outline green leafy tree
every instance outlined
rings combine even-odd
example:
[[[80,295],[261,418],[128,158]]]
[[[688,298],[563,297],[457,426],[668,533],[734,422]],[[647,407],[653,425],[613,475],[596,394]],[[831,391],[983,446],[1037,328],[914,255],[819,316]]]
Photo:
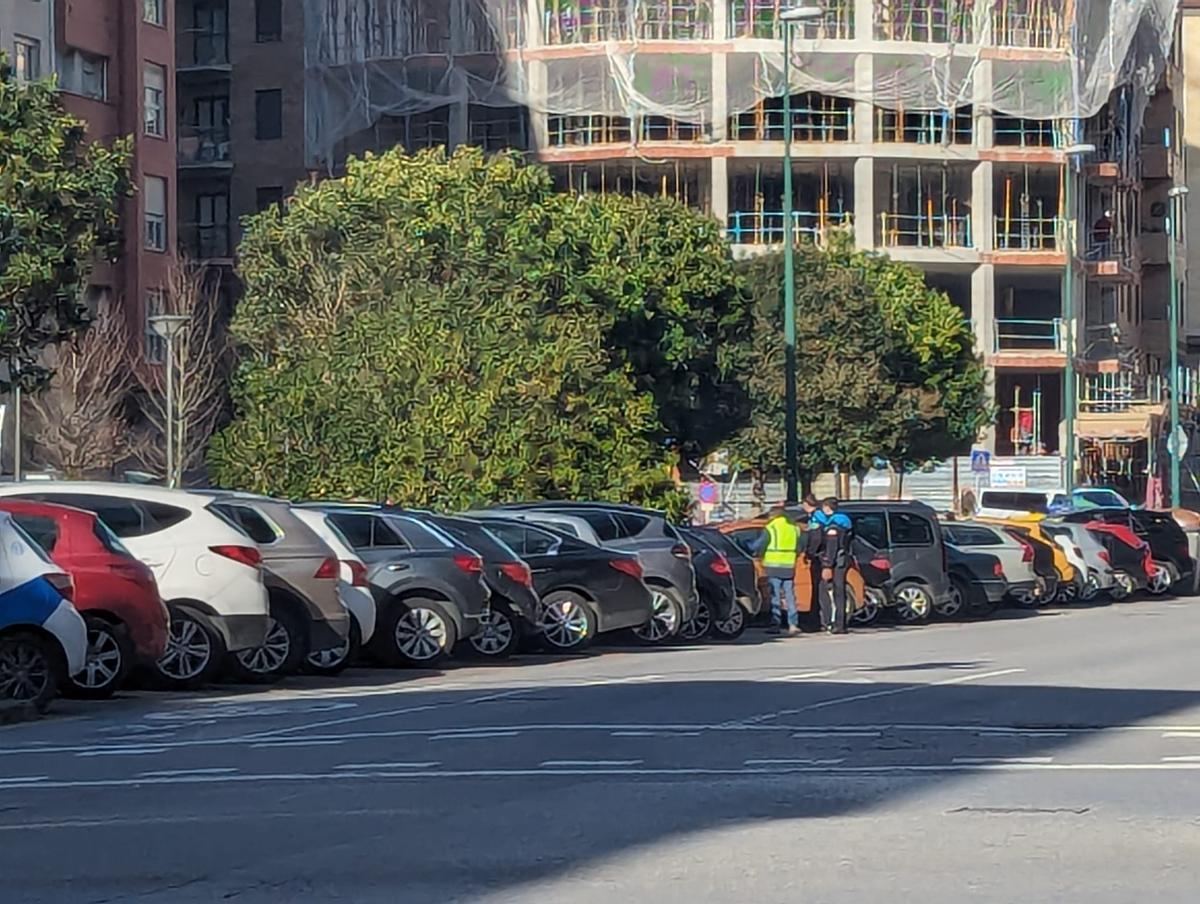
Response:
[[[348,162],[345,177],[301,188],[284,211],[265,211],[250,222],[239,254],[246,291],[232,327],[243,357],[234,385],[235,421],[213,442],[209,457],[213,475],[223,483],[296,496],[360,496],[451,507],[518,498],[579,497],[670,502],[669,454],[664,441],[708,397],[726,391],[720,338],[743,327],[743,300],[715,224],[672,202],[557,194],[546,171],[510,155],[486,159],[479,151],[463,150],[450,157],[431,151],[410,158],[398,152]]]
[[[797,315],[798,430],[802,471],[809,475],[835,464],[851,469],[863,468],[879,455],[901,463],[943,455],[974,436],[992,417],[986,397],[986,372],[974,352],[974,338],[960,311],[941,293],[928,288],[918,271],[880,255],[855,250],[848,237],[840,236],[826,248],[803,244],[796,253]],[[748,294],[755,300],[751,340],[737,351],[738,365],[747,375],[751,407],[750,423],[735,437],[734,448],[748,463],[777,468],[784,463],[784,360],[782,304],[783,254],[776,253],[747,260],[739,266]]]
[[[5,58],[0,58],[0,318],[0,358],[27,388],[42,383],[48,374],[42,362],[42,351],[71,337],[88,324],[90,317],[81,297],[90,265],[99,257],[112,257],[119,246],[119,207],[131,191],[128,175],[128,142],[120,142],[109,148],[86,139],[84,124],[64,111],[53,83],[19,84]],[[9,389],[12,379],[0,384]]]

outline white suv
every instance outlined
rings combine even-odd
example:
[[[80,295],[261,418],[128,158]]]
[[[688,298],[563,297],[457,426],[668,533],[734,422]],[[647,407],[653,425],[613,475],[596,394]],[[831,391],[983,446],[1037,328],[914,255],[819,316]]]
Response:
[[[207,508],[215,499],[151,486],[119,483],[57,481],[0,485],[0,496],[19,497],[72,506],[94,512],[134,555],[152,570],[170,613],[170,630],[167,651],[155,667],[162,682],[175,687],[194,686],[214,677],[226,650],[237,652],[263,643],[269,624],[268,596],[263,584],[259,549],[243,534]]]

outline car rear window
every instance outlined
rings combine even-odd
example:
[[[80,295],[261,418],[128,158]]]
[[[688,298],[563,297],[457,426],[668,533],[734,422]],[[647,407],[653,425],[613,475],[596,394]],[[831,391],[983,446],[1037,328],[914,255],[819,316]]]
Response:
[[[619,524],[613,516],[606,512],[600,511],[583,511],[575,513],[586,521],[601,542],[605,542],[630,537],[629,533],[623,532]]]
[[[883,512],[869,512],[851,512],[851,517],[854,533],[861,540],[878,549],[885,549],[889,546],[886,520]]]
[[[641,514],[625,512],[610,512],[610,516],[617,525],[617,539],[632,538],[642,533],[650,524],[651,518]]]
[[[1002,538],[995,532],[989,529],[977,526],[955,525],[943,525],[943,532],[951,542],[960,547],[1003,546]]]
[[[161,503],[89,494],[51,493],[37,493],[27,497],[74,507],[94,512],[114,534],[122,538],[132,538],[150,535],[180,524],[192,514],[187,509]]]
[[[890,527],[891,542],[893,546],[931,546],[934,542],[933,526],[925,517],[906,511],[892,511],[887,514]]]
[[[52,554],[57,544],[59,537],[59,528],[54,519],[48,517],[21,513],[12,516],[14,522],[19,525],[35,544],[48,554]]]
[[[93,534],[104,549],[111,553],[132,558],[132,554],[120,541],[112,531],[108,529],[100,519],[96,518],[92,522]]]
[[[254,541],[258,545],[267,545],[277,542],[282,535],[261,513],[249,506],[218,502],[207,506],[210,510]]]
[[[14,519],[12,525],[12,530],[25,541],[36,556],[43,562],[48,565],[54,565],[48,554],[35,539],[28,534],[18,521]]]
[[[438,551],[454,547],[455,543],[442,532],[431,527],[414,518],[406,516],[393,515],[385,519],[379,519],[376,535],[376,541],[379,536],[379,525],[392,530],[401,536],[405,542],[415,550]]]
[[[495,561],[513,561],[519,557],[515,551],[482,526],[456,519],[444,518],[436,518],[434,524],[453,538],[473,550],[485,559]]]
[[[1047,513],[1048,505],[1045,493],[1031,492],[1001,491],[983,491],[981,499],[981,507],[1006,511],[1023,512]]]

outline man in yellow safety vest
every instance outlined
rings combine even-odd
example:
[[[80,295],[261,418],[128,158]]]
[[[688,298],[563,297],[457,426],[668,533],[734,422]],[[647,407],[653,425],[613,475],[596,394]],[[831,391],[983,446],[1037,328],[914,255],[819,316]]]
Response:
[[[772,510],[765,528],[765,542],[763,552],[763,563],[771,589],[772,627],[769,633],[778,634],[785,629],[790,637],[800,634],[795,585],[795,571],[801,535],[797,525],[782,507]],[[785,615],[784,602],[787,606]]]

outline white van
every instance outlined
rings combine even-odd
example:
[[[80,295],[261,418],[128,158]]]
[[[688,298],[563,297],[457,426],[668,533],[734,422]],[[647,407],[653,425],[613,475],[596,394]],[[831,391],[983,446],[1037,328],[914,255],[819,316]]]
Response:
[[[976,508],[976,515],[1001,518],[1030,513],[1051,515],[1064,513],[1068,511],[1098,508],[1131,508],[1130,503],[1116,491],[1106,488],[1078,487],[1071,491],[1061,487],[1048,489],[1018,488],[985,488],[980,491]]]

